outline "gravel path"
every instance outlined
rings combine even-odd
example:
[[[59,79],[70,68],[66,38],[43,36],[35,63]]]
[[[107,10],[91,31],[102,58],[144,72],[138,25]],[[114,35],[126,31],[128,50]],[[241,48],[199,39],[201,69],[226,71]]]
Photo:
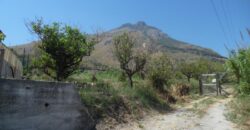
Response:
[[[138,122],[134,123],[127,124],[123,124],[116,127],[113,129],[122,130],[236,130],[235,125],[229,121],[227,121],[224,115],[225,111],[225,104],[229,102],[231,98],[227,98],[225,99],[219,99],[213,104],[209,106],[205,115],[201,118],[200,118],[187,108],[192,107],[192,103],[188,106],[181,108],[180,108],[173,112],[165,114],[154,114],[150,116],[146,117],[142,120]]]

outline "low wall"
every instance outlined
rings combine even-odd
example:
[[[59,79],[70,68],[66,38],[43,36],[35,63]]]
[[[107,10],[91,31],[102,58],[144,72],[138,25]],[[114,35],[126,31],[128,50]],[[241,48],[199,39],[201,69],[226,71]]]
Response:
[[[94,122],[88,114],[87,115],[86,109],[80,100],[80,98],[76,86],[73,84],[60,83],[50,82],[43,82],[24,80],[20,80],[0,79],[0,130],[89,130],[95,128]]]

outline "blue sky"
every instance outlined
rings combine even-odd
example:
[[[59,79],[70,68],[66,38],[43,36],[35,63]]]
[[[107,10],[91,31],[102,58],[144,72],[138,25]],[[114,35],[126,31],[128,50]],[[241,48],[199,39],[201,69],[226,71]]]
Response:
[[[48,23],[56,21],[79,27],[84,32],[91,33],[95,30],[100,28],[107,31],[110,29],[115,28],[125,23],[135,23],[138,21],[144,21],[148,24],[157,27],[170,36],[178,40],[184,41],[201,46],[213,49],[214,50],[222,55],[227,56],[227,51],[225,45],[229,48],[236,48],[236,42],[240,42],[240,47],[249,44],[249,37],[246,32],[246,28],[250,28],[250,0],[169,0],[0,0],[0,28],[7,36],[4,42],[7,45],[11,46],[30,42],[37,39],[37,37],[29,32],[25,25],[27,22],[43,17],[44,21]],[[241,31],[244,37],[243,41],[239,32]],[[214,8],[215,7],[217,11],[217,18]],[[215,6],[213,8],[212,4],[213,2]]]

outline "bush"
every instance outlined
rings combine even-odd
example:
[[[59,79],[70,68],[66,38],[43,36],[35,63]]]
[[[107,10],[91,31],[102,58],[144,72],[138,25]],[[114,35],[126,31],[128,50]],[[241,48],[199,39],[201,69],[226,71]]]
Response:
[[[239,126],[244,127],[240,129],[250,129],[250,104],[249,99],[250,101],[250,96],[242,95],[241,95],[237,97],[231,101],[228,105],[231,109],[230,110],[227,114],[227,118],[234,122],[235,124],[236,122]]]
[[[92,115],[94,119],[98,119],[105,116],[106,115],[108,115],[112,117],[116,117],[113,114],[115,113],[116,109],[120,109],[121,107],[125,107],[121,104],[123,104],[123,101],[121,97],[119,96],[117,91],[112,87],[107,84],[106,84],[99,82],[98,82],[96,86],[92,87],[85,87],[80,89],[80,95],[83,102],[89,110]]]
[[[250,95],[250,60],[250,48],[245,48],[247,49],[239,49],[238,52],[232,51],[228,60],[227,59],[227,64],[226,64],[229,71],[233,73],[237,80],[237,83],[239,83],[239,89],[240,93]]]
[[[193,94],[198,94],[199,92],[199,81],[195,79],[191,79],[190,82],[190,93]]]
[[[128,87],[124,87],[120,90],[122,95],[126,96],[131,102],[132,107],[136,107],[141,105],[142,107],[147,108],[153,108],[159,110],[168,110],[169,108],[169,106],[166,101],[165,101],[157,94],[157,90],[156,92],[152,87],[146,86],[147,87],[138,85],[133,88]]]
[[[243,94],[249,95],[250,93],[250,83],[244,82],[240,82],[239,89],[239,91]]]
[[[152,56],[152,59],[148,66],[147,71],[148,69],[148,77],[154,87],[160,91],[163,92],[167,90],[168,89],[163,87],[169,87],[171,82],[171,79],[176,76],[175,75],[172,61],[171,60],[166,54],[162,53],[157,53]]]
[[[115,119],[120,122],[125,115],[126,114],[131,114],[132,112],[132,115],[138,117],[144,108],[145,109],[155,109],[161,111],[166,111],[170,108],[167,102],[160,97],[155,90],[151,87],[144,87],[143,85],[139,84],[135,84],[135,87],[131,88],[132,87],[114,87],[109,84],[98,81],[96,85],[91,87],[87,86],[81,87],[80,92],[80,94],[82,101],[86,106],[90,112],[94,119],[99,119],[107,116]]]
[[[172,91],[170,91],[174,93],[173,94],[179,97],[185,96],[189,94],[190,88],[191,87],[187,84],[177,84],[172,86]]]

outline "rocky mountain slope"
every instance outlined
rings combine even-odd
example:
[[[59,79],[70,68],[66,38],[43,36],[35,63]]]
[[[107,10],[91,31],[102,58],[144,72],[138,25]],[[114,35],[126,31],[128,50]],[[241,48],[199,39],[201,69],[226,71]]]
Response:
[[[102,32],[100,43],[96,44],[95,48],[90,57],[84,58],[84,64],[99,65],[104,65],[113,67],[119,65],[112,53],[113,49],[112,48],[112,38],[117,35],[121,34],[124,32],[133,32],[133,36],[135,37],[138,42],[136,46],[139,48],[143,47],[148,49],[152,53],[156,52],[161,51],[167,52],[170,56],[176,60],[180,61],[185,60],[193,60],[201,58],[204,58],[216,61],[222,61],[224,58],[217,53],[210,49],[205,48],[190,44],[185,42],[179,41],[175,39],[170,37],[162,31],[143,22],[138,22],[134,24],[127,23],[119,27],[106,32]],[[36,47],[37,42],[31,42],[33,43],[22,45],[14,46],[13,49],[21,56],[23,52],[23,48],[26,48],[26,53],[35,54]]]

